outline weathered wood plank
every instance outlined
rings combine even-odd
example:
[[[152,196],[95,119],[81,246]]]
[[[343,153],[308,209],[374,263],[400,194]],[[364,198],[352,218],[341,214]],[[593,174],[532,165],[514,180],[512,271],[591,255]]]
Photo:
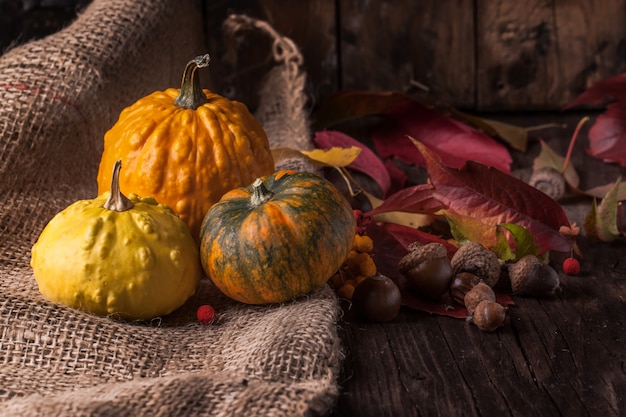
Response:
[[[206,29],[206,42],[209,52],[216,58],[210,68],[213,86],[221,93],[244,102],[254,110],[258,101],[258,93],[260,82],[271,66],[271,45],[268,38],[259,32],[246,32],[245,37],[225,38],[221,25],[230,13],[246,14],[252,17],[266,21],[281,35],[290,38],[296,44],[303,56],[305,69],[308,79],[308,90],[313,99],[337,90],[337,70],[335,5],[333,1],[321,0],[314,0],[303,2],[287,2],[276,0],[249,0],[205,1]]]
[[[462,320],[430,315],[405,308],[396,320],[383,324],[362,323],[349,312],[340,326],[347,355],[344,366],[341,395],[333,415],[388,416],[473,416],[494,415],[522,417],[533,416],[623,416],[626,412],[626,262],[626,239],[608,244],[582,238],[580,245],[584,255],[580,277],[569,277],[560,272],[562,291],[552,298],[544,299],[514,297],[515,305],[509,307],[507,325],[495,333],[484,333]],[[580,114],[525,115],[489,116],[529,127],[551,121],[565,122],[569,128],[544,130],[541,135],[559,153],[564,154]],[[572,160],[586,185],[595,186],[614,181],[617,175],[626,173],[626,169],[600,162],[585,155],[584,129]],[[591,206],[588,198],[569,198],[566,208],[569,218],[581,223]],[[539,143],[532,142],[527,153],[514,153],[517,166],[529,166],[539,150]],[[566,254],[553,254],[551,261],[558,271]]]
[[[516,305],[509,308],[509,325],[497,333],[482,333],[472,325],[450,318],[429,316],[419,312],[403,311],[397,320],[388,324],[365,324],[350,318],[342,326],[347,353],[344,388],[334,415],[387,416],[447,415],[464,416],[499,415],[506,416],[620,416],[626,409],[625,337],[626,327],[623,318],[626,313],[626,267],[620,265],[626,252],[626,241],[616,245],[596,244],[587,254],[582,277],[563,277],[563,292],[557,298],[546,300],[515,298]]]
[[[477,50],[477,108],[481,110],[505,109],[509,110],[558,109],[565,105],[593,83],[626,70],[626,3],[622,0],[610,0],[603,2],[585,0],[561,2],[553,0],[531,0],[520,2],[501,0],[492,1],[476,0]]]
[[[410,84],[415,81],[428,87],[430,98],[463,107],[473,107],[475,103],[474,25],[472,0],[425,1],[341,0],[340,18],[341,22],[340,42],[342,87],[346,89],[392,90],[399,91],[417,91]]]

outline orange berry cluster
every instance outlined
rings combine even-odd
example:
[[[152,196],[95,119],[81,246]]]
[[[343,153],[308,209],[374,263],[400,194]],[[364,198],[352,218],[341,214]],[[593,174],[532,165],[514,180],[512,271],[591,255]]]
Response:
[[[366,235],[356,234],[352,248],[346,259],[339,270],[330,278],[328,282],[331,287],[336,290],[338,297],[346,299],[351,299],[357,285],[367,278],[371,277],[377,273],[377,268],[371,255],[374,246],[371,238]]]

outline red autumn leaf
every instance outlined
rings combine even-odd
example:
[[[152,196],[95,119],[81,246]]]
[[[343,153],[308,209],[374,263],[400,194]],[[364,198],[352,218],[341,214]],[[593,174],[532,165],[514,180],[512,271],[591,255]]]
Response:
[[[381,228],[396,240],[406,249],[412,243],[417,241],[422,244],[435,243],[440,243],[446,247],[448,257],[452,257],[458,248],[446,240],[432,234],[414,228],[393,223],[377,223],[378,227]]]
[[[409,177],[405,171],[399,167],[390,159],[386,159],[384,162],[385,166],[390,177],[391,184],[388,193],[394,193],[398,191],[404,187]]]
[[[424,166],[423,158],[414,146],[405,139],[407,135],[418,139],[439,155],[446,165],[459,168],[468,160],[476,161],[509,174],[512,157],[504,145],[482,132],[435,110],[426,107],[416,102],[400,103],[389,110],[386,116],[389,122],[373,134],[373,142],[378,154],[383,158],[395,156],[405,163]]]
[[[415,144],[425,158],[429,176],[434,188],[434,196],[446,206],[446,211],[462,217],[467,217],[494,229],[497,225],[509,223],[524,226],[534,235],[536,244],[541,247],[541,252],[552,250],[567,252],[571,247],[571,241],[559,233],[560,226],[570,226],[569,221],[563,209],[556,201],[524,182],[504,173],[476,162],[468,161],[460,170],[446,166],[437,155],[423,144],[415,141]]]
[[[617,163],[626,168],[626,73],[599,82],[593,85],[564,108],[569,109],[587,104],[592,105],[599,105],[609,100],[605,113],[598,116],[589,132],[590,147],[587,153],[605,162]]]
[[[433,214],[444,207],[441,202],[434,198],[433,193],[433,186],[430,184],[421,184],[414,186],[402,189],[385,199],[381,205],[363,215],[372,217],[378,214],[387,212],[398,211],[413,213],[428,214]]]
[[[327,128],[338,123],[372,115],[378,115],[386,113],[398,105],[414,101],[411,97],[401,93],[388,91],[377,92],[357,91],[343,91],[328,96],[320,105],[313,115],[313,130],[315,131]]]
[[[354,139],[350,136],[341,132],[335,131],[320,131],[315,133],[314,139],[314,143],[317,148],[328,149],[335,147],[349,148],[354,146],[359,147],[361,151],[355,160],[347,166],[349,168],[358,171],[369,176],[377,183],[381,190],[383,196],[387,194],[391,186],[391,179],[386,167],[379,157],[369,148],[362,143]]]

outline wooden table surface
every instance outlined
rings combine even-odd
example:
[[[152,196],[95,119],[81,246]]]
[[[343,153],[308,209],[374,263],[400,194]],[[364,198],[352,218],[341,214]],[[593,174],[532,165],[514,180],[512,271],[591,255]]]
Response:
[[[432,315],[404,307],[397,318],[384,324],[368,323],[355,318],[348,308],[339,326],[346,356],[340,381],[342,391],[331,416],[521,416],[626,416],[626,238],[610,243],[604,243],[582,237],[579,242],[584,254],[580,276],[572,277],[560,273],[562,291],[550,299],[513,297],[515,304],[509,307],[506,326],[493,333],[484,332],[461,319]],[[612,182],[625,171],[615,166],[600,163],[584,155],[585,139],[581,138],[573,160],[585,184]],[[565,149],[580,115],[503,116],[501,120],[512,121],[519,125],[528,126],[551,120],[566,122],[569,128],[543,132],[552,137],[550,145],[558,149]],[[591,199],[575,198],[563,205],[571,221],[581,222],[590,207]],[[528,164],[538,151],[536,142],[525,155],[514,155],[518,168]],[[564,254],[552,254],[551,261],[559,272]]]

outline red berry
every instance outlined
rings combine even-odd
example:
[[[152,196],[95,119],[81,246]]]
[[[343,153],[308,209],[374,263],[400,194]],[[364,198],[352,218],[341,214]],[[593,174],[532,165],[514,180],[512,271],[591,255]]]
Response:
[[[198,308],[197,313],[197,318],[199,322],[206,325],[210,324],[213,322],[215,315],[215,311],[213,307],[209,305],[202,305]]]
[[[580,265],[577,259],[571,257],[566,259],[565,259],[563,263],[563,270],[567,275],[571,275],[574,276],[579,274],[580,270]]]

